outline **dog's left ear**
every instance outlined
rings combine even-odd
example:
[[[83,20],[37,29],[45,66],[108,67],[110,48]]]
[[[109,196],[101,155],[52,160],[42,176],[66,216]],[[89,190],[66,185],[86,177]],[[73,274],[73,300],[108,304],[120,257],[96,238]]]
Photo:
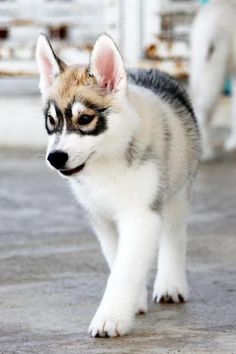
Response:
[[[90,66],[90,72],[96,79],[100,87],[110,92],[125,92],[127,85],[127,79],[123,61],[119,52],[115,44],[110,36],[106,34],[102,34],[96,41],[91,55]]]
[[[40,81],[39,86],[42,94],[44,95],[53,83],[54,79],[58,75],[64,70],[66,66],[64,62],[59,59],[54,52],[52,47],[46,35],[41,34],[38,39],[36,50],[36,59],[38,67],[40,74]]]

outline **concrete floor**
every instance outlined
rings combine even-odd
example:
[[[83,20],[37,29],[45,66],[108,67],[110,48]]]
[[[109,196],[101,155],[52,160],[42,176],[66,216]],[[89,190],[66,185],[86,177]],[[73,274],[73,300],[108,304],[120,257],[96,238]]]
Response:
[[[87,328],[101,298],[108,273],[106,265],[87,221],[80,208],[75,202],[66,182],[54,173],[48,170],[43,160],[43,156],[35,153],[2,151],[0,157],[1,174],[0,183],[0,339],[0,353],[121,353],[236,353],[236,164],[234,159],[228,159],[223,162],[217,162],[202,166],[196,185],[193,210],[189,223],[188,275],[191,292],[190,301],[183,305],[156,305],[151,302],[151,290],[154,277],[154,269],[150,275],[149,288],[150,292],[149,311],[147,315],[138,317],[134,329],[129,336],[113,339],[93,339],[88,337]]]

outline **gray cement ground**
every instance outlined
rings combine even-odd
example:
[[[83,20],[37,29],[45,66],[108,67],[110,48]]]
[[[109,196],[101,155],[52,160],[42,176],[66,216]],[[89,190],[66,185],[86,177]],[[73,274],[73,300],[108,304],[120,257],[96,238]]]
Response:
[[[128,337],[112,339],[93,339],[88,337],[87,328],[101,297],[108,273],[107,268],[94,236],[82,211],[76,203],[65,181],[47,169],[42,156],[35,153],[2,151],[0,158],[1,173],[0,182],[0,347],[0,353],[123,353],[236,353],[236,164],[234,158],[202,166],[197,182],[192,215],[189,220],[188,276],[191,292],[190,301],[183,305],[156,305],[151,302],[151,290],[154,277],[154,270],[150,273],[149,289],[150,297],[148,314],[137,318],[135,327]]]

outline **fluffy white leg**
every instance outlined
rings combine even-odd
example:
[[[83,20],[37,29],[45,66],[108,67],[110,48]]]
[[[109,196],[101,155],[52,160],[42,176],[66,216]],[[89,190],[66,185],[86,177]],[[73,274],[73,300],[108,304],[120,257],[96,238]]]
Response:
[[[100,218],[96,218],[93,222],[93,227],[101,246],[102,251],[109,267],[110,271],[111,271],[116,256],[118,244],[118,233],[117,228],[114,222]],[[144,284],[139,294],[135,310],[135,314],[145,314],[147,311],[147,292],[146,285]]]
[[[188,297],[188,291],[185,266],[186,260],[186,239],[187,235],[186,230],[186,219],[188,208],[188,199],[186,189],[184,189],[176,196],[170,200],[165,208],[163,218],[163,227],[159,243],[158,270],[154,286],[153,298],[155,302],[161,302],[176,303],[186,301]]]
[[[93,227],[101,246],[102,251],[107,262],[110,270],[111,270],[116,256],[118,243],[118,234],[115,223],[114,222],[100,218],[96,218],[93,222]]]
[[[145,284],[147,273],[151,264],[152,259],[155,255],[157,242],[157,236],[160,229],[161,220],[158,215],[148,210],[140,210],[136,212],[126,212],[121,214],[118,221],[119,233],[119,243],[117,253],[102,301],[93,319],[89,328],[90,335],[94,337],[99,336],[118,336],[126,334],[131,328],[134,315],[139,299],[139,295],[143,290],[143,284]]]
[[[229,137],[226,141],[225,143],[225,147],[226,151],[235,151],[236,149],[236,78],[234,78],[233,83],[233,92],[232,99],[231,118],[231,132]]]

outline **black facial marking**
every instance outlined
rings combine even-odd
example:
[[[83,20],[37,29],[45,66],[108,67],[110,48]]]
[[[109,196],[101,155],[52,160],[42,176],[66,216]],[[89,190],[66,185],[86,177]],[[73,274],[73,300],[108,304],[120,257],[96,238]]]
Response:
[[[44,116],[45,120],[45,129],[46,129],[48,134],[50,135],[53,134],[53,131],[48,128],[47,121],[48,114],[50,107],[51,104],[50,101],[48,101],[43,111]]]
[[[96,112],[98,117],[98,120],[96,125],[94,129],[86,132],[87,131],[84,131],[80,130],[80,134],[83,135],[91,135],[96,136],[104,132],[107,128],[107,118],[104,110],[104,114],[103,112]]]
[[[95,103],[90,101],[91,100],[85,99],[81,99],[81,102],[88,108],[93,110],[98,113],[103,113],[107,111],[109,107],[106,107]]]
[[[50,103],[51,105],[50,101],[47,101],[47,102],[43,110],[44,118],[45,116],[45,119],[48,114],[48,112],[50,108]]]
[[[72,132],[74,131],[74,127],[72,123],[72,119],[73,115],[72,112],[72,108],[74,101],[73,99],[73,101],[69,103],[65,109],[64,114],[64,118],[65,116],[67,130],[68,132]]]
[[[68,121],[72,119],[72,108],[73,102],[72,102],[70,103],[69,103],[65,109],[64,114],[66,120]]]
[[[62,133],[63,127],[66,121],[66,128],[68,133],[72,133],[76,132],[77,134],[84,135],[92,135],[96,136],[104,132],[107,128],[107,116],[109,111],[109,107],[100,106],[87,100],[80,100],[85,106],[87,108],[93,110],[95,114],[93,115],[94,119],[97,115],[98,118],[96,126],[91,130],[85,131],[81,131],[78,120],[73,121],[72,107],[75,102],[75,97],[66,107],[63,113],[62,112],[57,105],[55,101],[49,99],[44,109],[45,123],[45,127],[49,135],[56,133]],[[55,128],[49,127],[48,124],[48,117],[50,114],[50,108],[52,104],[55,108],[56,114],[58,121],[58,123]]]
[[[79,123],[78,121],[73,123],[72,120],[72,109],[74,102],[75,104],[75,98],[66,108],[64,113],[67,124],[67,132],[70,133],[76,132],[82,135],[91,135],[96,136],[104,132],[107,128],[107,116],[109,109],[109,107],[100,106],[85,99],[80,99],[81,103],[87,108],[93,110],[95,114],[98,118],[96,126],[92,130],[86,131],[82,131],[79,127]]]
[[[55,102],[54,102],[56,113],[57,116],[59,120],[63,121],[63,115],[61,111],[58,107]]]
[[[62,113],[54,101],[50,100],[49,100],[46,105],[44,109],[45,124],[45,128],[46,128],[48,134],[51,135],[55,133],[60,133],[62,132],[63,124],[63,117]],[[55,108],[56,114],[58,122],[54,128],[48,126],[48,116],[50,116],[50,107],[53,105]]]

